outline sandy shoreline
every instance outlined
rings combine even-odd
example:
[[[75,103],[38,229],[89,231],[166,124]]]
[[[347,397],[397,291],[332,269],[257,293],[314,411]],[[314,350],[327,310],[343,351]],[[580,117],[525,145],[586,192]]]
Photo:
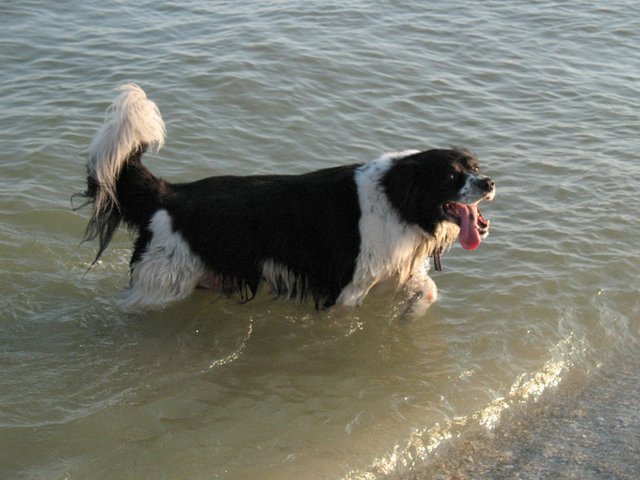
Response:
[[[616,362],[618,366],[604,368],[585,379],[570,379],[534,403],[507,413],[506,418],[491,432],[473,432],[443,448],[430,465],[402,477],[408,480],[435,479],[545,479],[556,478],[579,479],[640,479],[640,369],[636,360],[631,362]]]

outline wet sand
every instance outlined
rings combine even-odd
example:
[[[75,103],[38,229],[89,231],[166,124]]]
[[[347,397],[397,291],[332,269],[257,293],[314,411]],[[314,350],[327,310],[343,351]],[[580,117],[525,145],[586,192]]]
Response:
[[[640,362],[635,361],[619,361],[586,377],[569,379],[554,390],[547,393],[537,402],[511,410],[494,430],[471,432],[464,437],[453,441],[441,450],[432,464],[403,477],[410,480],[429,479],[582,479],[640,479]]]

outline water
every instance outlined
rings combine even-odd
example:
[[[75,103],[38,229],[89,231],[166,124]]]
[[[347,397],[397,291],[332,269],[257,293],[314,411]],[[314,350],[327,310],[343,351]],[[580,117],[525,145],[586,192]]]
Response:
[[[433,461],[446,446],[452,459],[464,455],[469,432],[520,428],[509,412],[519,411],[523,419],[538,414],[529,406],[552,400],[568,411],[583,399],[597,413],[598,396],[553,395],[579,378],[586,393],[597,374],[633,360],[638,348],[640,256],[637,251],[640,114],[640,6],[634,2],[428,2],[227,2],[46,2],[35,0],[0,5],[0,153],[1,289],[3,302],[0,331],[0,477],[37,479],[192,478],[259,479],[318,478],[375,479],[391,475],[428,475]],[[498,198],[483,211],[492,221],[492,233],[477,252],[466,252],[457,245],[443,258],[444,272],[433,274],[441,299],[419,322],[399,322],[397,303],[389,293],[369,298],[361,309],[316,313],[311,306],[261,297],[245,305],[201,291],[162,312],[133,316],[121,313],[114,304],[127,280],[130,237],[121,230],[98,265],[87,272],[96,246],[79,244],[89,212],[70,210],[69,196],[83,189],[86,147],[119,83],[139,82],[159,105],[169,130],[166,148],[146,162],[154,172],[176,182],[215,174],[288,173],[372,159],[384,151],[465,145],[479,154],[483,167],[498,183]],[[632,375],[623,377],[630,386],[639,380]]]

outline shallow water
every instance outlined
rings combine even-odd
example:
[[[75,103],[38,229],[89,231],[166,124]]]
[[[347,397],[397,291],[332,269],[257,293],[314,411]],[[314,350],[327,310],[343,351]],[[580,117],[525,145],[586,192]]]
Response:
[[[524,403],[504,412],[499,425],[490,430],[480,427],[468,430],[461,435],[442,444],[424,467],[389,477],[405,479],[431,478],[441,480],[479,478],[504,479],[520,478],[525,479],[567,478],[599,480],[604,478],[635,479],[640,475],[640,452],[637,447],[640,418],[638,414],[639,371],[637,358],[626,355],[622,358],[613,358],[588,375],[574,370],[555,389],[547,389],[537,401]]]
[[[37,0],[0,6],[0,144],[1,291],[4,303],[0,324],[0,471],[2,478],[334,478],[373,479],[427,465],[443,442],[477,428],[494,429],[509,408],[531,401],[576,374],[589,378],[605,364],[636,355],[638,337],[640,257],[633,244],[640,235],[638,203],[640,116],[640,7],[634,3],[568,5],[550,2],[485,2],[478,6],[461,2],[392,2],[374,6],[360,0],[319,5],[307,2],[44,2]],[[468,252],[456,245],[443,259],[444,271],[432,274],[441,294],[439,303],[417,322],[398,321],[399,302],[390,293],[368,298],[362,308],[317,313],[309,306],[263,296],[245,305],[201,291],[162,312],[130,316],[119,311],[115,302],[126,283],[131,241],[126,232],[119,232],[100,263],[87,272],[96,246],[79,243],[89,212],[71,210],[69,196],[83,189],[85,149],[119,83],[139,82],[159,105],[167,124],[167,146],[146,162],[154,172],[176,182],[215,174],[290,173],[372,159],[390,150],[465,145],[480,155],[483,170],[498,182],[497,198],[482,211],[492,222],[492,233],[477,251]]]

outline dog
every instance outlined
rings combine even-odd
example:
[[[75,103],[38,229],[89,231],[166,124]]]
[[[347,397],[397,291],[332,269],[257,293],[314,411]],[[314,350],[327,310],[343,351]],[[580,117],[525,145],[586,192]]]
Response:
[[[92,265],[98,261],[121,222],[136,234],[130,265],[130,283],[122,304],[126,309],[157,308],[185,298],[201,285],[247,300],[253,299],[263,284],[278,296],[297,299],[312,298],[317,310],[337,305],[359,306],[375,284],[390,280],[409,296],[411,314],[420,315],[437,299],[437,288],[428,274],[431,256],[439,270],[441,253],[458,239],[465,249],[474,250],[489,233],[489,223],[478,210],[479,201],[493,199],[496,191],[494,180],[480,174],[477,157],[464,148],[412,150],[386,154],[368,163],[332,167],[297,175],[216,176],[189,183],[170,183],[154,175],[141,163],[144,152],[160,150],[165,140],[165,126],[158,108],[138,85],[126,83],[106,113],[104,122],[90,144],[87,166],[87,190],[81,194],[93,208],[83,241],[98,239],[98,250]]]

